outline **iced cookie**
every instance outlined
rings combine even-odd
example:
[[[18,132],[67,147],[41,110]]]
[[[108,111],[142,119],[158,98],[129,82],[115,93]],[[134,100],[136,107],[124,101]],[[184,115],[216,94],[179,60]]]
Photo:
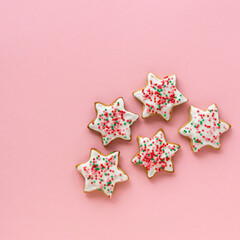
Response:
[[[123,98],[119,98],[110,105],[106,105],[102,103],[97,102],[95,105],[97,116],[90,124],[89,122],[88,128],[89,128],[100,133],[102,137],[102,142],[104,146],[108,145],[110,142],[117,138],[120,138],[126,140],[131,140],[131,133],[130,126],[138,119],[138,115],[125,110]]]
[[[171,143],[166,142],[164,133],[162,129],[160,129],[154,136],[150,138],[144,137],[137,137],[137,139],[140,151],[136,154],[132,160],[133,163],[145,167],[148,178],[152,178],[155,174],[157,172],[163,171],[170,172],[174,172],[174,166],[173,168],[172,158],[179,149],[181,147],[177,144]]]
[[[198,152],[203,147],[207,145],[220,150],[220,135],[228,130],[232,126],[225,122],[220,120],[219,117],[218,110],[216,104],[213,104],[204,111],[195,107],[191,106],[190,109],[190,121],[179,129],[179,133],[184,136],[190,138],[191,142],[191,147],[193,152]]]
[[[188,101],[189,100],[179,92],[176,87],[176,75],[167,76],[162,79],[160,79],[152,73],[148,73],[147,86],[139,91],[135,91],[133,94],[137,99],[143,103],[143,107],[142,118],[146,118],[155,114],[159,114],[161,117],[167,121],[169,121],[172,115],[173,107],[179,105]]]
[[[113,152],[108,155],[104,155],[96,149],[92,148],[90,153],[90,157],[88,161],[84,163],[80,164],[76,166],[77,170],[82,174],[85,179],[85,185],[84,192],[90,192],[98,189],[111,198],[112,196],[115,185],[118,182],[122,182],[128,180],[128,176],[123,170],[119,168],[118,164],[119,152]]]

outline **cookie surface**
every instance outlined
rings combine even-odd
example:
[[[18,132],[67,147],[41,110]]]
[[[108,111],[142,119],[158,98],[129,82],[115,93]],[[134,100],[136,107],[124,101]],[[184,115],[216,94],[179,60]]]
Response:
[[[191,142],[191,147],[193,152],[198,152],[203,147],[207,145],[220,150],[220,135],[228,130],[231,126],[231,125],[219,119],[218,109],[216,104],[213,104],[204,111],[195,107],[191,106],[189,111],[190,113],[190,121],[179,129],[179,133],[184,136],[190,138]]]
[[[146,118],[154,114],[157,114],[167,121],[171,119],[173,107],[179,105],[188,101],[189,100],[179,92],[176,87],[176,75],[167,76],[162,79],[160,79],[152,73],[149,73],[147,79],[147,86],[139,91],[135,91],[133,94],[136,98],[144,104],[142,114],[142,118]]]
[[[139,147],[139,151],[134,157],[132,160],[133,163],[145,167],[148,178],[152,178],[155,174],[156,173],[162,171],[170,172],[174,172],[174,166],[173,168],[172,158],[179,149],[181,147],[177,144],[171,143],[166,142],[165,135],[162,129],[160,129],[154,136],[150,138],[144,137],[137,137],[137,139]]]
[[[114,188],[116,183],[126,181],[128,180],[128,176],[123,170],[119,168],[118,164],[119,156],[120,152],[113,152],[108,155],[104,155],[96,149],[92,148],[90,153],[90,157],[88,161],[84,163],[80,164],[76,166],[77,170],[82,174],[85,179],[85,183],[84,192],[90,192],[96,190],[102,190],[104,194],[111,198],[113,193]]]
[[[123,98],[119,98],[110,105],[106,105],[99,102],[95,103],[95,105],[97,116],[90,124],[89,122],[88,128],[89,128],[100,133],[102,137],[102,142],[104,146],[108,145],[112,141],[117,138],[120,138],[126,140],[131,140],[131,133],[130,126],[138,119],[138,115],[125,110]]]

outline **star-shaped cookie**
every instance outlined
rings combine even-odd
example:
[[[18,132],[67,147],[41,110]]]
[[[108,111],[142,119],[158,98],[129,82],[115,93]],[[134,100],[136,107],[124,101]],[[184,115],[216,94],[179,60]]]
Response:
[[[139,91],[135,91],[133,94],[136,98],[144,104],[142,114],[142,118],[146,118],[154,114],[158,114],[167,121],[169,121],[172,115],[173,107],[179,105],[188,101],[189,100],[179,92],[176,87],[176,75],[167,76],[162,79],[160,79],[152,73],[148,74],[147,86]]]
[[[102,142],[104,146],[108,145],[112,141],[117,138],[120,138],[126,140],[131,140],[131,133],[130,126],[138,119],[138,115],[125,110],[123,98],[119,98],[110,105],[106,105],[99,102],[95,103],[95,105],[97,116],[93,121],[89,123],[88,128],[89,128],[100,133],[102,137]]]
[[[228,130],[231,126],[231,125],[219,119],[217,104],[213,104],[204,111],[195,107],[191,106],[190,109],[190,121],[179,129],[179,133],[184,136],[190,138],[191,142],[191,147],[193,152],[198,152],[203,147],[207,145],[220,150],[220,135]]]
[[[92,148],[90,153],[90,157],[88,161],[84,163],[80,164],[76,166],[77,170],[82,174],[85,179],[85,185],[84,192],[90,192],[96,190],[102,190],[104,194],[111,198],[112,196],[115,185],[118,182],[122,182],[128,180],[128,176],[123,170],[119,168],[118,164],[119,152],[113,152],[108,155],[104,155],[96,149]]]
[[[147,175],[148,178],[152,178],[155,174],[157,172],[163,171],[170,172],[174,172],[174,166],[173,168],[172,158],[179,149],[181,147],[177,144],[171,143],[166,142],[165,136],[163,131],[161,128],[154,136],[150,138],[144,137],[137,137],[137,139],[140,151],[136,154],[132,160],[133,164],[141,165],[145,167]]]

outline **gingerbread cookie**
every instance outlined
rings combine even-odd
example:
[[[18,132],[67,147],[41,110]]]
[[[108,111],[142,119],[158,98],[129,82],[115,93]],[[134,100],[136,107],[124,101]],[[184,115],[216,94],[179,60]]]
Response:
[[[102,142],[104,146],[108,145],[112,141],[117,138],[120,138],[126,140],[131,140],[131,133],[130,126],[138,119],[138,115],[125,110],[123,98],[119,98],[110,105],[106,105],[99,102],[95,103],[95,105],[97,116],[90,124],[89,122],[88,128],[89,128],[100,133],[102,137]]]
[[[217,104],[213,104],[204,111],[195,107],[191,106],[190,109],[190,121],[179,129],[179,133],[184,136],[190,138],[191,142],[191,147],[193,152],[198,152],[203,147],[207,145],[220,150],[220,135],[228,130],[231,126],[231,125],[219,119]]]
[[[174,172],[174,166],[173,168],[172,158],[179,149],[181,147],[177,144],[171,143],[166,142],[164,133],[162,129],[160,129],[154,136],[150,138],[144,137],[137,137],[137,139],[140,151],[136,154],[132,160],[133,164],[141,165],[145,167],[148,178],[152,178],[155,174],[157,172],[163,171],[170,172]]]
[[[85,179],[85,185],[84,192],[90,192],[98,189],[111,198],[113,193],[114,188],[116,183],[126,181],[128,180],[128,176],[123,170],[119,168],[118,164],[119,152],[113,152],[108,155],[104,155],[96,149],[92,148],[90,152],[90,157],[88,161],[84,163],[80,164],[76,166],[77,170],[82,174]]]
[[[152,73],[149,73],[148,76],[147,86],[139,91],[135,91],[133,94],[136,98],[144,104],[142,114],[142,118],[146,118],[154,114],[158,114],[167,121],[169,121],[172,115],[173,107],[179,105],[188,101],[189,100],[179,92],[176,87],[176,75],[167,76],[162,79],[160,79]]]

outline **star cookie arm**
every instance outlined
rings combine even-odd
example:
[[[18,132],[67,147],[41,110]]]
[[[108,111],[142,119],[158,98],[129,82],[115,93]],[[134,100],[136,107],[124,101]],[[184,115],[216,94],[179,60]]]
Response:
[[[209,112],[218,110],[216,104],[213,104],[207,108],[207,112],[208,110]]]
[[[176,102],[172,105],[175,106],[176,106],[184,103],[188,101],[188,100],[184,95],[183,96],[181,92],[178,92],[180,91],[176,89],[175,94]]]
[[[190,106],[190,115],[192,118],[196,115],[201,112],[202,113],[203,113],[205,112],[200,109],[193,106]]]
[[[174,156],[177,151],[179,151],[180,147],[180,145],[173,143],[168,143],[168,146],[169,154],[171,157]]]
[[[90,174],[90,170],[88,162],[82,164],[80,164],[77,166],[77,170],[81,173],[85,180],[84,191],[85,192],[90,192],[99,188],[97,185],[95,185],[91,184],[91,180],[92,181],[89,177],[91,173]]]
[[[147,139],[139,136],[137,138],[138,144],[139,146],[143,144],[144,139]]]
[[[126,111],[125,116],[127,120],[132,120],[132,123],[131,124],[136,121],[139,117],[138,115],[128,111]]]
[[[155,168],[152,167],[150,170],[147,170],[147,176],[148,178],[152,178],[155,174],[157,171],[156,172]]]
[[[142,163],[140,159],[139,158],[139,153],[137,153],[132,159],[131,161],[133,162],[131,163],[138,164]],[[138,135],[137,140],[139,147],[140,149],[140,147],[143,143],[143,138],[139,136]]]
[[[93,180],[90,180],[85,177],[85,183],[84,192],[91,192],[95,190],[99,189],[99,186],[95,185],[95,186],[91,184],[91,181]]]
[[[138,154],[132,158],[131,162],[135,164],[139,164],[140,159],[139,161],[138,156]]]
[[[165,167],[164,171],[173,173],[174,171],[172,160],[171,159],[167,161],[167,165]]]
[[[133,91],[133,96],[137,98],[138,100],[142,102],[143,101],[143,97],[142,90],[144,89],[139,90],[134,92]]]
[[[165,135],[162,129],[161,129],[153,136],[160,138],[163,143],[166,143]]]
[[[128,111],[126,111],[124,115],[124,117],[128,123],[129,125],[129,126],[133,124],[139,117],[138,115]]]
[[[112,153],[108,155],[108,157],[114,165],[115,166],[117,166],[118,165],[119,157],[120,152],[118,151],[114,151],[116,152],[112,152]]]
[[[115,107],[121,110],[124,110],[125,111],[124,116],[125,119],[127,119],[125,120],[129,122],[130,120],[130,125],[132,125],[139,117],[138,115],[133,113],[126,110],[125,110],[124,106],[124,102],[123,98],[120,98],[116,100],[114,104]]]
[[[206,146],[206,144],[201,145],[197,144],[194,143],[194,140],[191,139],[191,148],[194,153],[199,152],[202,147]],[[210,143],[209,145],[211,145]]]
[[[150,116],[151,114],[148,110],[145,103],[144,104],[142,114],[142,118],[146,118]]]
[[[115,173],[115,181],[114,179],[115,183],[120,182],[127,181],[129,179],[127,174],[122,170],[118,168],[116,168]]]
[[[101,133],[101,131],[99,131],[99,130],[96,123],[97,122],[97,118],[99,114],[100,115],[105,107],[105,106],[100,103],[96,102],[98,103],[95,103],[95,107],[97,116],[93,121],[88,124],[88,127],[93,130],[97,131]]]
[[[122,97],[118,98],[114,103],[114,106],[119,109],[123,110],[124,108],[124,101]]]
[[[148,72],[147,80],[149,85],[151,81],[157,82],[155,81],[161,81],[161,79],[160,79],[154,74],[150,72],[149,74]]]
[[[90,152],[90,158],[95,158],[99,156],[99,153],[96,149],[92,148]]]
[[[185,125],[179,129],[179,133],[184,136],[189,136],[190,130],[191,128],[192,130],[191,123],[189,123]]]
[[[176,75],[174,74],[172,75],[169,76],[169,77],[171,81],[171,82],[175,87],[176,85]]]
[[[230,129],[231,125],[223,121],[220,121],[220,128],[221,134],[225,132]]]

